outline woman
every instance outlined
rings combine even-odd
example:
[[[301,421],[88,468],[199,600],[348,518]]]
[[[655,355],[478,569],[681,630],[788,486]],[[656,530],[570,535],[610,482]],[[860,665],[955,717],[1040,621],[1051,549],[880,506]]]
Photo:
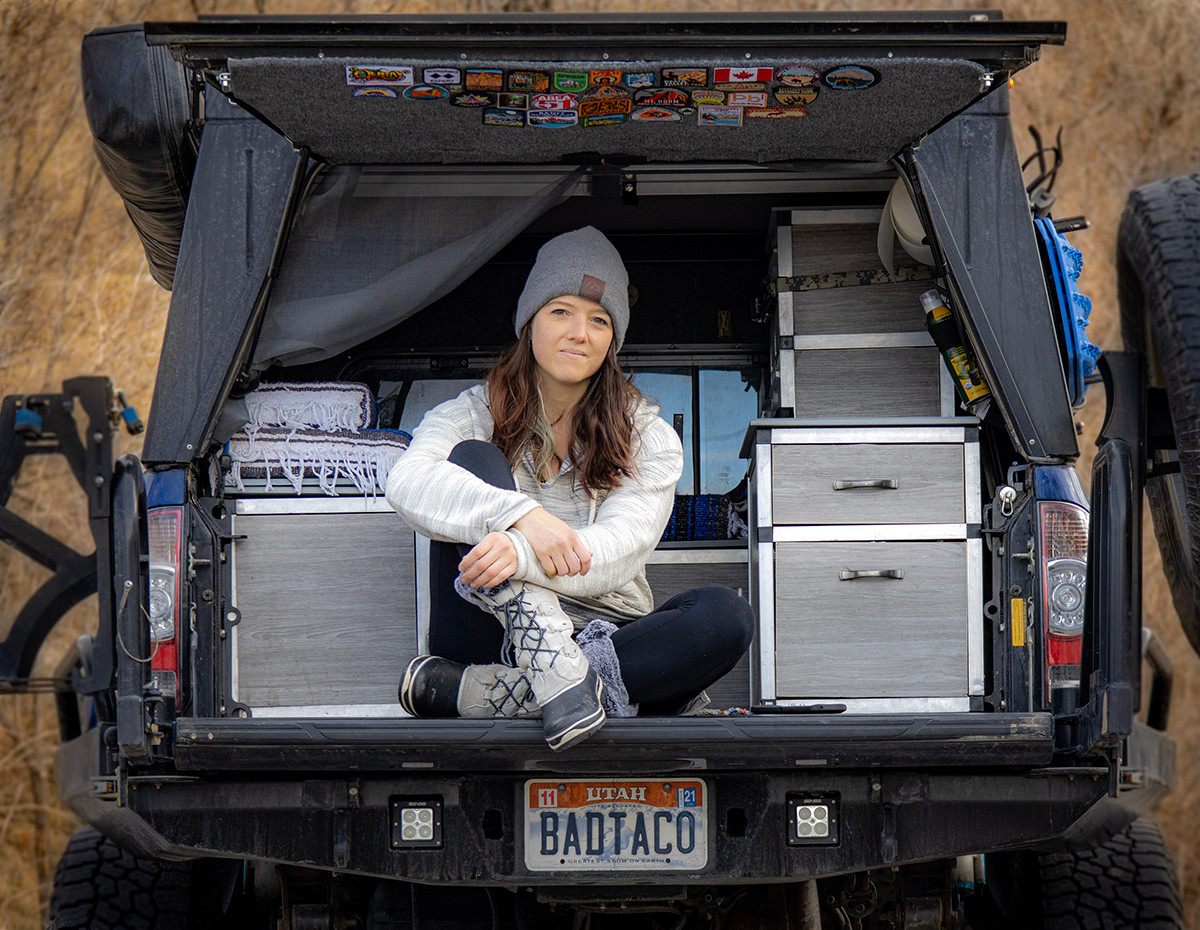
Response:
[[[541,716],[547,742],[556,751],[587,737],[603,724],[607,714],[677,713],[737,662],[748,646],[753,625],[749,605],[728,588],[703,588],[683,593],[654,611],[644,567],[670,515],[683,460],[680,439],[624,376],[617,361],[629,319],[628,276],[617,251],[599,231],[590,226],[558,236],[543,245],[517,304],[514,329],[518,338],[489,373],[486,386],[475,387],[428,412],[387,481],[387,499],[415,530],[431,538],[430,655],[414,658],[400,680],[400,704],[415,716]]]

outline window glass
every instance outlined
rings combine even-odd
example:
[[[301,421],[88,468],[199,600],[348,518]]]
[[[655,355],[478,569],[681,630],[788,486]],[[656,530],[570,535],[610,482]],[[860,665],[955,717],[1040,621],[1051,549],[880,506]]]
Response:
[[[739,454],[749,422],[758,415],[758,396],[753,387],[754,381],[746,382],[740,370],[701,369],[699,373],[700,409],[700,494],[722,494],[734,489],[746,474],[747,463]]]
[[[660,408],[658,415],[671,427],[681,434],[685,464],[675,491],[680,494],[723,494],[735,488],[745,475],[746,461],[738,457],[747,426],[759,413],[755,377],[745,380],[740,369],[672,369],[652,371],[642,369],[634,373],[633,384]],[[402,404],[397,427],[411,433],[430,409],[480,382],[472,379],[445,379],[429,378],[407,382],[385,381],[380,386],[380,422],[394,422],[394,407]],[[699,424],[694,422],[698,400]],[[699,457],[699,474],[697,478],[697,453]]]
[[[677,418],[681,418],[684,459],[683,473],[676,487],[678,494],[695,494],[693,451],[693,418],[692,377],[690,373],[642,371],[634,373],[633,383],[648,398],[659,405],[659,416],[669,425],[676,429]]]
[[[390,398],[403,405],[397,427],[411,434],[426,412],[441,403],[457,396],[463,391],[482,382],[474,379],[418,379],[407,383],[408,391],[404,392],[405,382],[383,382],[380,386],[380,422],[385,422],[384,411]]]

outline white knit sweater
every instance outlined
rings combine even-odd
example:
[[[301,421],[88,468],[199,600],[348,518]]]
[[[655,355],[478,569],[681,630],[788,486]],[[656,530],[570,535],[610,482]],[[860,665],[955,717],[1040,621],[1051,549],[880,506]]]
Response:
[[[657,407],[643,400],[634,415],[634,473],[611,492],[599,492],[593,500],[579,486],[572,463],[564,462],[559,473],[545,483],[537,481],[528,452],[513,471],[519,491],[500,490],[446,460],[456,443],[469,439],[490,440],[494,429],[485,386],[476,386],[429,411],[415,431],[411,444],[387,476],[386,499],[416,531],[432,539],[474,545],[490,532],[505,531],[516,547],[518,563],[514,578],[546,587],[561,595],[567,612],[581,621],[599,615],[628,620],[643,616],[654,608],[644,567],[669,518],[683,464],[682,448],[678,436],[657,414]],[[587,575],[550,577],[543,571],[528,541],[512,524],[539,505],[578,531],[593,560]]]

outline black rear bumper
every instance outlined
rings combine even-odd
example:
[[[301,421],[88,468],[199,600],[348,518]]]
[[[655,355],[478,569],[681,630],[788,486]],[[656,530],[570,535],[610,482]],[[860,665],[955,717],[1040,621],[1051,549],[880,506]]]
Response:
[[[923,717],[675,719],[666,733],[662,720],[614,721],[589,742],[557,756],[544,749],[538,721],[193,720],[181,724],[175,745],[176,773],[134,774],[106,782],[114,791],[106,798],[84,774],[104,755],[96,729],[61,747],[59,760],[60,793],[69,807],[135,852],[166,857],[213,856],[264,860],[409,881],[485,885],[647,884],[657,886],[753,883],[802,879],[1004,849],[1081,842],[1125,823],[1169,789],[1172,743],[1162,734],[1145,734],[1166,755],[1129,757],[1145,767],[1113,800],[1107,768],[1049,765],[1053,739],[1049,715],[948,715]],[[525,862],[526,784],[535,779],[604,778],[702,780],[707,798],[707,863],[686,873],[648,866],[637,871],[532,871]],[[837,841],[822,845],[789,844],[790,806],[815,797],[833,805],[838,821]],[[441,819],[440,842],[420,848],[399,848],[397,811],[411,799],[436,803]]]
[[[486,774],[446,773],[310,778],[272,777],[135,781],[126,785],[128,811],[182,853],[268,860],[420,882],[517,885],[610,884],[718,884],[794,880],[1022,846],[1054,844],[1070,826],[1103,817],[1129,818],[1106,804],[1107,778],[1103,770],[1067,777],[1046,773],[874,771],[811,770],[701,774],[709,803],[708,860],[703,868],[682,873],[647,865],[635,873],[596,869],[588,872],[532,871],[525,866],[524,785],[532,773]],[[840,834],[836,845],[789,846],[788,800],[815,798],[836,803]],[[395,849],[397,806],[412,798],[437,801],[443,818],[440,847]]]
[[[617,770],[626,773],[716,769],[743,770],[919,766],[1028,767],[1048,765],[1054,750],[1053,716],[1046,714],[955,714],[840,716],[761,715],[742,717],[635,718],[610,720],[598,734],[564,754],[551,753],[542,738],[540,720],[286,719],[188,719],[177,723],[173,762],[180,772],[298,770],[320,772],[424,770],[593,772]]]

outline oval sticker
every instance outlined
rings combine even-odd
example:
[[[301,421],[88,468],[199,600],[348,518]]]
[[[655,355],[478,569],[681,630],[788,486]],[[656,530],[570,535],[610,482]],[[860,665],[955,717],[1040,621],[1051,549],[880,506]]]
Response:
[[[817,85],[821,78],[821,73],[813,67],[804,65],[797,65],[776,70],[775,79],[779,82],[794,87],[809,87]]]
[[[878,74],[872,70],[863,66],[853,65],[846,65],[831,70],[823,76],[823,81],[828,87],[836,89],[862,89],[867,88],[875,84],[879,78]]]
[[[444,87],[426,84],[410,86],[403,91],[403,96],[410,99],[419,100],[439,100],[449,97],[449,93]]]

